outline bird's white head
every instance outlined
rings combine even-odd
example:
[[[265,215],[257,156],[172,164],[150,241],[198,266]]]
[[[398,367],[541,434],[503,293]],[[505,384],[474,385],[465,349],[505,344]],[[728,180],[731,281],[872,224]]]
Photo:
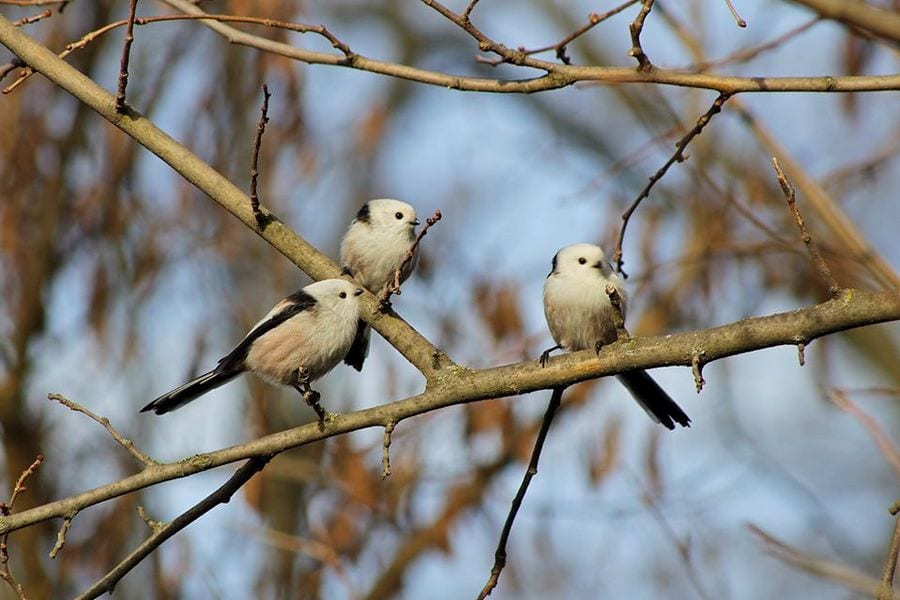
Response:
[[[415,210],[410,204],[394,199],[375,199],[366,203],[357,214],[356,221],[369,224],[380,231],[394,231],[404,233],[412,232],[419,223]]]
[[[351,312],[359,310],[359,297],[363,293],[363,289],[353,282],[343,279],[327,279],[310,284],[302,289],[313,298],[322,306],[334,309],[346,310]]]
[[[550,276],[555,275],[572,276],[596,274],[598,272],[605,277],[610,275],[612,271],[611,265],[607,260],[603,251],[599,246],[586,243],[581,243],[563,247],[553,258]]]

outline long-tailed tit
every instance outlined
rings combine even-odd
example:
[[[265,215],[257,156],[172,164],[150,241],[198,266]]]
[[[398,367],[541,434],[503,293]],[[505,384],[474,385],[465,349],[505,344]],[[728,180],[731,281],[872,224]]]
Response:
[[[615,310],[606,292],[606,285],[613,285],[621,299],[622,318],[624,318],[626,299],[622,280],[614,273],[601,248],[595,245],[582,243],[564,247],[553,258],[552,269],[545,282],[543,293],[544,312],[550,331],[557,345],[541,354],[541,365],[545,364],[554,349],[577,351],[592,348],[598,351],[602,345],[616,340]],[[644,370],[623,372],[617,376],[635,399],[653,419],[669,429],[674,429],[675,422],[687,428],[690,424],[690,418]]]
[[[318,396],[308,385],[334,368],[348,352],[356,332],[359,313],[359,297],[363,291],[357,284],[343,279],[327,279],[309,285],[281,301],[261,320],[251,330],[231,352],[220,360],[214,369],[159,397],[144,407],[141,412],[151,411],[162,414],[178,409],[202,395],[226,383],[246,371],[252,372],[268,382],[295,387],[303,395],[322,419],[325,413],[317,404]]]
[[[416,251],[411,261],[406,261],[408,251],[415,240],[415,227],[419,224],[415,209],[407,203],[392,199],[375,199],[364,204],[348,228],[341,243],[341,263],[345,271],[353,276],[355,280],[377,296],[387,287],[393,285],[397,270],[402,268],[399,283],[405,281],[415,268],[418,256]],[[363,320],[359,320],[357,334],[344,362],[360,371],[368,354],[370,329]]]

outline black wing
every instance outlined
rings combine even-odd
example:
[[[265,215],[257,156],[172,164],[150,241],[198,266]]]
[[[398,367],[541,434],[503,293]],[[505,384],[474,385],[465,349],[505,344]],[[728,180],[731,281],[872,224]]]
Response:
[[[284,322],[296,315],[315,306],[318,301],[303,290],[299,290],[281,301],[276,307],[283,306],[283,308],[255,327],[247,335],[229,354],[220,359],[214,372],[230,372],[238,368],[243,368],[243,364],[254,341]]]

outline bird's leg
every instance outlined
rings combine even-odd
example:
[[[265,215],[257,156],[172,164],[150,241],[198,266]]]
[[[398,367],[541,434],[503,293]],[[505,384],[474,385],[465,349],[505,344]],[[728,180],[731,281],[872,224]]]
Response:
[[[594,345],[594,349],[596,354],[599,355],[602,349],[605,344],[602,340],[597,340]]]
[[[324,429],[325,423],[334,419],[334,415],[323,409],[319,403],[321,395],[310,387],[309,372],[306,367],[302,366],[297,369],[297,384],[293,386],[301,395],[306,404],[314,410],[318,418],[320,428]]]
[[[344,276],[349,276],[353,277],[353,273],[349,266],[343,266],[341,270],[341,275]]]
[[[539,361],[542,368],[545,367],[550,357],[551,352],[558,349],[562,349],[560,345],[556,345],[544,351],[541,355]]]

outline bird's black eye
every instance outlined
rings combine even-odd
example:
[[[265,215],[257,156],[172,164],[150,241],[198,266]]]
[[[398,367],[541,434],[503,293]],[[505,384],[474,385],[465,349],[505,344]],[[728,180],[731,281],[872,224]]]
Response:
[[[346,292],[340,292],[339,295],[340,298],[346,298],[347,296]]]
[[[586,258],[582,257],[581,256],[578,260],[579,264],[583,265],[587,262]]]
[[[403,218],[403,214],[400,212],[396,212],[395,215],[394,215],[397,220],[401,220]]]

